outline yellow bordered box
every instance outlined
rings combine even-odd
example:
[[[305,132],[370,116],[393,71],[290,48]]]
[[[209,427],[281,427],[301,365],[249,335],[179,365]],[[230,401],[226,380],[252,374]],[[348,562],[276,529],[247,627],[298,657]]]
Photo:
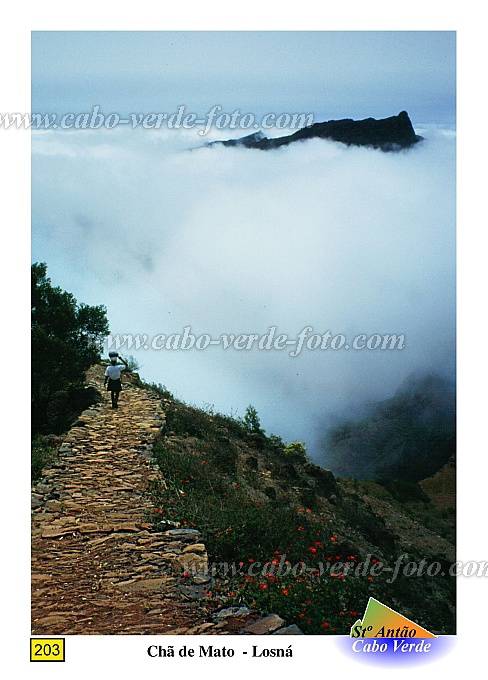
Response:
[[[45,661],[65,661],[65,638],[30,638],[30,662]]]

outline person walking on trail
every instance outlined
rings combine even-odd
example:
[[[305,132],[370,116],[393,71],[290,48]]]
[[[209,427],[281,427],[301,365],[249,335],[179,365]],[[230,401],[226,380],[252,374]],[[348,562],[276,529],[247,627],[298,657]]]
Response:
[[[119,357],[123,364],[123,366],[117,362],[117,357],[112,357],[110,363],[105,372],[105,378],[104,385],[111,394],[112,408],[117,410],[119,395],[122,389],[121,378],[121,372],[128,368],[128,364],[120,355]]]

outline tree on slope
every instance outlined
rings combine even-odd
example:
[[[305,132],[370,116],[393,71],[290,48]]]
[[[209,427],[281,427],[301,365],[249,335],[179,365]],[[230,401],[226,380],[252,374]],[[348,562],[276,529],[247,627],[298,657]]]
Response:
[[[32,424],[34,433],[49,431],[53,424],[53,404],[62,404],[69,410],[70,402],[76,399],[76,393],[82,389],[86,369],[100,360],[104,337],[109,333],[105,307],[78,304],[74,296],[58,287],[53,287],[47,275],[47,267],[45,263],[34,263],[32,267],[31,329],[32,355]]]

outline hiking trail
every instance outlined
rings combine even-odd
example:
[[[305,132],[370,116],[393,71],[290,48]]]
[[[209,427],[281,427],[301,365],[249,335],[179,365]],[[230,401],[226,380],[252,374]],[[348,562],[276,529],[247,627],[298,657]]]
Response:
[[[148,519],[153,508],[147,486],[160,475],[151,457],[152,443],[165,422],[160,399],[154,392],[129,383],[130,375],[123,377],[123,389],[117,410],[111,408],[109,394],[103,388],[104,366],[98,365],[88,370],[87,383],[102,392],[103,401],[88,408],[64,437],[58,449],[60,462],[44,471],[41,481],[33,488],[32,541],[32,635],[79,634],[202,634],[209,627],[213,633],[224,633],[205,620],[205,613],[198,601],[185,599],[181,592],[182,575],[177,558],[183,556],[206,563],[207,556],[198,531],[188,529],[157,532]]]

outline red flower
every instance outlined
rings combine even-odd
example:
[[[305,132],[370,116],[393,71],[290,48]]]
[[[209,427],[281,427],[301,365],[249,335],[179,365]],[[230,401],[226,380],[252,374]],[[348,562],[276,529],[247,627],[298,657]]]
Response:
[[[265,590],[267,587],[267,585],[262,583],[259,586],[261,590]]]
[[[326,620],[324,623],[323,621],[322,627],[326,628],[329,627],[329,624]]]
[[[286,589],[284,589],[280,592],[282,592],[282,594],[286,596],[287,594],[288,596],[288,590]]]
[[[250,563],[253,563],[254,561],[255,560],[251,558],[247,561]]]
[[[312,554],[313,552],[313,554],[317,552],[317,549],[313,547],[309,547],[308,549]]]

